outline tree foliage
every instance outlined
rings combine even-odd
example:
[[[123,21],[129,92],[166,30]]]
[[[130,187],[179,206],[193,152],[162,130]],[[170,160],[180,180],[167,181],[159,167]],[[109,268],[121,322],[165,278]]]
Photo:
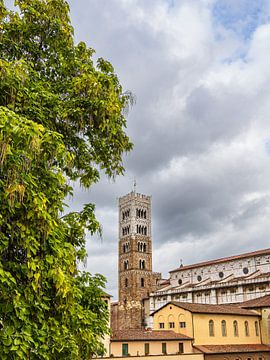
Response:
[[[122,158],[123,152],[131,150],[132,145],[124,130],[126,123],[123,112],[130,99],[128,94],[124,93],[111,64],[100,58],[95,66],[92,59],[94,51],[82,43],[74,44],[72,27],[70,23],[68,3],[63,0],[15,0],[18,11],[9,11],[0,0],[0,196],[1,200],[0,221],[0,348],[2,359],[86,359],[102,350],[100,340],[108,330],[106,325],[108,318],[106,305],[101,298],[105,280],[101,275],[92,276],[78,270],[78,262],[85,259],[85,234],[87,230],[92,234],[101,229],[94,215],[94,204],[88,204],[78,213],[70,213],[61,218],[66,196],[73,193],[69,184],[70,180],[78,180],[86,188],[98,181],[101,168],[109,177],[123,173]]]

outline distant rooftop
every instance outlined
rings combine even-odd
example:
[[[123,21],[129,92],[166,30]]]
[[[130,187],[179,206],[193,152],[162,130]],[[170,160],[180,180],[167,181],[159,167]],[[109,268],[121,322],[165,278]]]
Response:
[[[270,248],[266,248],[268,249],[259,250],[242,254],[228,257],[225,257],[213,260],[201,262],[184,266],[181,266],[169,272],[172,273],[178,271],[186,270],[195,268],[200,267],[207,266],[215,264],[217,264],[229,261],[237,260],[259,255],[270,255]]]
[[[266,352],[264,351],[270,352],[270,347],[266,345],[260,344],[238,344],[236,345],[195,345],[194,347],[201,351],[202,352],[208,354],[220,354],[239,353],[262,352]]]
[[[169,330],[145,330],[131,329],[129,330],[123,330],[115,331],[111,337],[111,341],[115,342],[118,341],[134,341],[143,340],[141,341],[148,340],[168,340],[166,341],[173,340],[191,340],[193,339],[185,335]]]
[[[152,313],[151,315],[155,314],[156,313],[165,307],[170,305],[171,304],[191,312],[192,313],[201,313],[222,314],[244,315],[247,316],[258,316],[258,313],[254,312],[254,311],[241,308],[239,306],[235,305],[231,305],[201,304],[195,303],[181,302],[171,301],[157,310]]]
[[[265,295],[265,296],[250,300],[244,302],[239,304],[242,308],[257,308],[266,307],[270,307],[270,295]]]

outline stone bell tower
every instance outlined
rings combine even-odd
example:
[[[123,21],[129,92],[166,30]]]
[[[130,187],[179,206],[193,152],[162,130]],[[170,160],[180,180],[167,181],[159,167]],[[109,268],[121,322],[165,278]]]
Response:
[[[158,280],[161,278],[161,273],[152,273],[152,248],[151,225],[151,197],[133,191],[119,199],[119,257],[118,270],[119,280],[118,284],[119,290],[118,317],[118,329],[138,329],[144,327],[144,300],[149,297],[149,293],[157,289]]]

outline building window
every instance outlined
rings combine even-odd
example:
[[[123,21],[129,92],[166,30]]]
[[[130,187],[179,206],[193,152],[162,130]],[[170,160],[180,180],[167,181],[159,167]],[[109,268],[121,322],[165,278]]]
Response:
[[[255,332],[256,336],[259,336],[259,330],[258,321],[255,321]]]
[[[182,280],[180,278],[178,281],[179,286],[180,285],[182,284]]]
[[[223,272],[219,272],[219,277],[222,279],[224,277],[224,273]]]
[[[164,327],[165,327],[163,322],[161,322],[160,324],[159,322],[159,327],[160,329],[164,329]]]
[[[129,266],[129,261],[127,260],[125,261],[124,262],[124,270],[128,270]]]
[[[203,279],[202,278],[199,274],[197,277],[197,281],[199,282]]]
[[[244,266],[243,271],[244,274],[248,274],[249,270],[246,266],[245,268]]]
[[[183,343],[179,343],[179,353],[183,353],[184,352],[184,348]]]
[[[233,323],[234,336],[237,337],[239,336],[238,327],[238,322],[235,320]]]
[[[144,345],[144,349],[145,355],[149,355],[150,351],[149,343],[145,343]]]
[[[169,322],[169,328],[175,328],[175,323],[173,322]]]
[[[122,345],[122,356],[128,356],[128,344],[124,343]]]
[[[163,354],[167,354],[167,350],[166,343],[162,343],[162,352]]]
[[[248,321],[245,321],[244,325],[245,327],[245,335],[248,336],[249,336],[249,326]]]
[[[125,282],[125,287],[128,287],[128,279],[126,277]]]
[[[179,324],[180,328],[186,328],[186,322],[180,322]]]
[[[222,336],[225,337],[227,336],[227,334],[226,321],[224,320],[222,320],[221,324],[221,328]]]
[[[139,263],[139,268],[141,269],[145,269],[145,260],[140,260]]]
[[[214,336],[214,322],[215,321],[211,320],[209,322],[209,336]]]
[[[144,278],[141,278],[141,287],[144,287],[145,285],[145,283]]]

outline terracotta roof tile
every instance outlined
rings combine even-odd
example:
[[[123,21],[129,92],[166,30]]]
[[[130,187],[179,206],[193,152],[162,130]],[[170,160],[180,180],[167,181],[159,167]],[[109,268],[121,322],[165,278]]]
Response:
[[[193,313],[203,313],[224,314],[244,315],[255,316],[259,316],[259,314],[251,310],[244,309],[236,305],[215,305],[192,303],[171,301],[160,308],[151,314],[152,315],[159,311],[166,306],[170,304],[172,304],[176,306],[189,311]]]
[[[199,345],[193,346],[202,352],[205,353],[212,353],[216,354],[221,353],[227,353],[225,354],[232,353],[255,352],[266,352],[264,351],[270,352],[270,347],[266,345],[260,344],[244,344],[240,345]]]
[[[257,308],[266,307],[270,307],[270,295],[265,295],[265,296],[254,299],[247,301],[244,302],[239,304],[240,307],[245,308]]]
[[[120,330],[113,332],[113,334],[111,338],[111,341],[117,342],[118,341],[126,341],[151,340],[155,341],[160,340],[191,340],[193,339],[183,334],[175,333],[174,331],[168,330],[139,330],[135,329],[133,330],[126,330],[120,331]]]
[[[221,262],[229,261],[246,258],[248,257],[260,255],[270,255],[270,248],[266,248],[268,249],[259,250],[242,254],[228,257],[221,258],[213,260],[207,261],[202,262],[184,266],[179,267],[171,271],[170,272],[170,273],[182,270],[192,269],[193,268],[206,266],[214,264],[223,263]]]

